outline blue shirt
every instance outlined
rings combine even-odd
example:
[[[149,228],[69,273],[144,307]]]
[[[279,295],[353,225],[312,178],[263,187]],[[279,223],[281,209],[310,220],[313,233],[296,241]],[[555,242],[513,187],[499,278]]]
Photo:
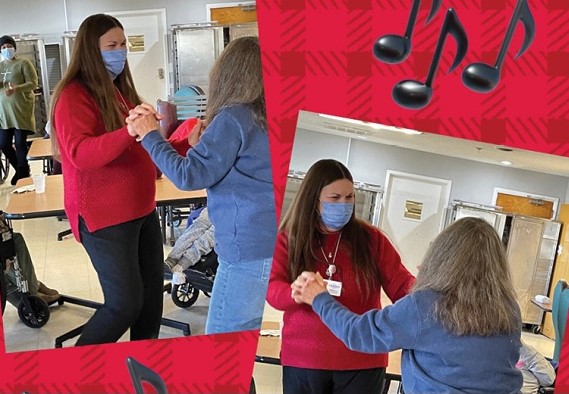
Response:
[[[160,135],[157,131],[147,134],[142,141],[143,146],[163,173],[181,190],[195,190],[206,189],[208,198],[208,208],[210,219],[215,228],[216,251],[220,258],[226,261],[235,262],[262,259],[272,257],[277,229],[268,136],[268,132],[254,121],[252,112],[247,106],[238,105],[222,109],[203,133],[198,144],[187,152],[186,157],[180,156]]]
[[[382,353],[402,348],[401,366],[403,387],[406,394],[485,393],[519,393],[523,382],[521,372],[515,367],[520,355],[521,320],[519,308],[515,311],[520,321],[519,330],[509,335],[495,335],[486,337],[469,335],[461,336],[449,333],[432,317],[433,305],[439,294],[433,291],[419,291],[410,294],[382,310],[373,310],[361,315],[354,314],[339,303],[328,293],[319,294],[314,300],[313,308],[328,328],[352,350],[368,353]]]

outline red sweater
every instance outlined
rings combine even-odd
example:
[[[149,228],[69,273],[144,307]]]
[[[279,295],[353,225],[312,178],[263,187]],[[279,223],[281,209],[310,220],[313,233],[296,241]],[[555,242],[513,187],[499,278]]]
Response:
[[[279,310],[284,311],[284,321],[282,333],[281,365],[312,369],[337,370],[350,370],[386,367],[388,359],[387,354],[366,354],[349,350],[321,321],[309,305],[297,305],[292,298],[287,266],[288,252],[287,234],[280,231],[277,240],[267,298],[270,305]],[[377,261],[384,291],[393,302],[405,296],[415,279],[403,265],[397,252],[389,241],[377,228],[365,225],[371,236],[370,250],[377,256]],[[341,241],[335,262],[337,271],[331,279],[342,282],[342,294],[337,300],[354,312],[360,314],[375,308],[381,308],[380,295],[381,288],[376,288],[368,299],[364,300],[364,291],[357,286],[346,242]],[[322,245],[326,254],[334,252],[339,233],[325,235]],[[316,262],[316,269],[325,278],[328,265],[322,256]]]
[[[55,110],[54,120],[61,157],[64,186],[64,207],[75,238],[80,241],[78,228],[79,216],[83,217],[90,232],[103,228],[137,219],[149,214],[155,207],[155,188],[156,170],[148,154],[128,133],[126,127],[110,132],[106,131],[98,106],[92,97],[82,85],[75,81],[64,88],[59,97]]]

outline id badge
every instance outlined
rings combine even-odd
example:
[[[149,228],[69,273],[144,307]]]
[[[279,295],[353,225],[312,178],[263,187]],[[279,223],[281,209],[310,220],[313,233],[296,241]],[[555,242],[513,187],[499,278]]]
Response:
[[[341,295],[342,286],[342,282],[330,280],[325,280],[328,292],[333,296],[338,297]]]

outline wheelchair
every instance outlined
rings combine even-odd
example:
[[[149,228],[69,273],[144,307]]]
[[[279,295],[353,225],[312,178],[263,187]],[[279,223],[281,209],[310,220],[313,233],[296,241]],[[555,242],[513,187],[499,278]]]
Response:
[[[3,184],[6,180],[8,176],[10,166],[7,158],[4,154],[0,152],[0,184]]]
[[[20,320],[27,326],[33,328],[41,328],[47,323],[50,317],[50,312],[48,304],[41,297],[29,294],[28,284],[27,280],[22,277],[13,238],[13,232],[6,220],[2,211],[0,211],[0,260],[1,264],[0,277],[0,291],[2,315],[7,301],[17,308]],[[11,267],[15,276],[15,283],[4,273]]]
[[[172,299],[175,305],[181,308],[188,308],[194,304],[197,300],[201,291],[208,297],[210,297],[218,265],[218,257],[215,251],[211,252],[201,257],[200,261],[193,266],[183,271],[185,278],[185,283],[181,284],[170,284],[171,288],[166,289],[171,293]]]

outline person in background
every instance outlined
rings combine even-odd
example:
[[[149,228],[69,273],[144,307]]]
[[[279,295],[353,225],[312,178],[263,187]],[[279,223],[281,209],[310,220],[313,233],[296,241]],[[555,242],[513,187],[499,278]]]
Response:
[[[2,82],[0,89],[0,148],[15,171],[15,175],[11,179],[11,184],[15,185],[19,179],[30,176],[30,171],[27,159],[27,135],[35,133],[35,118],[34,113],[35,99],[33,91],[38,85],[38,78],[36,70],[30,60],[16,56],[17,46],[15,41],[12,37],[4,35],[0,39],[0,51],[2,59],[0,63],[0,75]],[[13,148],[13,142],[16,149]]]
[[[22,234],[15,232],[13,234],[14,245],[22,277],[28,282],[28,289],[31,295],[36,295],[43,299],[48,305],[59,299],[60,295],[58,291],[47,287],[45,284],[37,280],[34,266],[25,240]],[[12,283],[16,284],[16,278],[13,269],[9,269],[6,274],[11,280]]]
[[[521,394],[537,394],[540,387],[547,387],[553,385],[556,377],[556,373],[551,363],[540,354],[536,349],[522,341],[522,346],[520,350],[520,358],[516,366],[516,367],[520,369],[523,375],[523,385],[521,390]]]
[[[104,303],[87,323],[76,345],[85,345],[115,342],[130,328],[130,340],[154,339],[158,337],[163,307],[163,250],[160,226],[156,211],[155,196],[156,169],[148,154],[128,133],[125,121],[130,109],[141,102],[128,67],[126,40],[122,25],[115,17],[97,13],[85,19],[79,28],[71,61],[61,81],[54,92],[51,113],[51,138],[53,151],[62,164],[65,210],[74,236],[84,246],[98,275],[104,297]]]
[[[168,255],[164,263],[164,269],[166,274],[170,274],[176,272],[180,273],[199,262],[201,257],[211,252],[215,245],[214,228],[209,219],[207,208],[205,207],[186,229],[176,241],[174,246]]]
[[[520,355],[521,339],[521,315],[512,283],[503,245],[493,227],[480,218],[467,217],[456,221],[440,233],[431,244],[419,269],[416,281],[410,294],[391,306],[359,314],[347,309],[329,294],[319,273],[305,271],[291,284],[293,301],[308,304],[326,326],[350,349],[371,354],[402,349],[401,364],[403,388],[406,394],[423,393],[518,393],[522,387],[522,373],[515,367]]]
[[[278,236],[267,299],[274,308],[284,311],[284,321],[282,332],[281,363],[283,367],[283,393],[288,394],[381,393],[388,359],[387,354],[366,354],[348,349],[320,320],[318,316],[307,306],[291,297],[291,283],[304,271],[319,272],[327,278],[334,298],[355,313],[363,313],[375,308],[381,308],[381,289],[394,302],[406,295],[415,280],[404,266],[397,251],[380,230],[356,218],[354,212],[355,199],[353,179],[348,169],[341,163],[335,160],[319,160],[309,169],[291,206],[283,219]]]
[[[149,104],[138,105],[127,120],[131,135],[141,141],[141,146],[147,150],[158,167],[180,190],[206,189],[208,213],[215,230],[216,250],[219,263],[213,287],[206,324],[205,333],[211,334],[260,329],[276,234],[276,219],[266,117],[260,50],[257,37],[241,37],[230,42],[216,61],[209,75],[209,91],[205,122],[198,122],[189,137],[192,148],[183,157],[159,134],[155,109]]]

